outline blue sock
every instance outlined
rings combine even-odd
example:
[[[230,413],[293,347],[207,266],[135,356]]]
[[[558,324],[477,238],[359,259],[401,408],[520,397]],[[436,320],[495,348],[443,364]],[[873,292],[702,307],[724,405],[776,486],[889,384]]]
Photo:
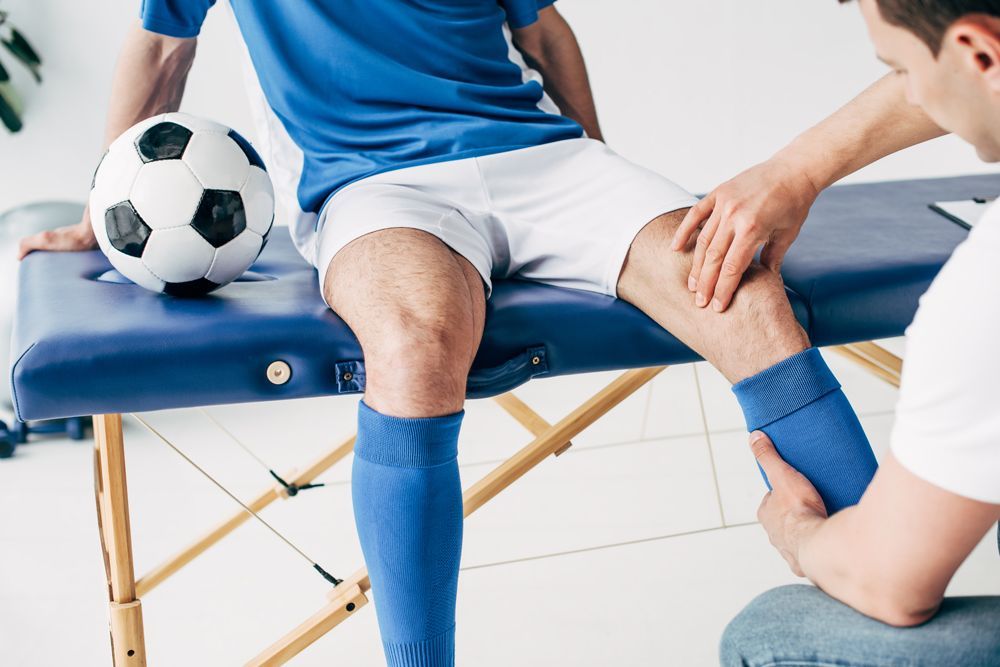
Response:
[[[457,460],[457,442],[464,412],[444,417],[411,419],[384,416],[361,402],[352,478],[352,494],[356,524],[371,583],[384,650],[389,667],[450,667],[454,665],[455,611],[463,525],[462,493]]]
[[[857,503],[874,475],[877,465],[873,452],[859,421],[837,381],[817,349],[810,348],[734,385],[732,389],[743,409],[748,431],[760,430],[767,434],[784,460],[810,480],[819,492],[830,514]]]

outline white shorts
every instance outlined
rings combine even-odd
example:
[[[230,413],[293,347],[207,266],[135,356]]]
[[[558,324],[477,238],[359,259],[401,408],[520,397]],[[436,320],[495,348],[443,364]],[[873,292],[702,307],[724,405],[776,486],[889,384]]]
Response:
[[[470,262],[481,275],[489,294],[492,278],[518,278],[617,296],[617,281],[632,242],[644,226],[661,214],[692,206],[697,199],[672,182],[621,157],[599,141],[583,137],[485,156],[408,167],[375,175],[345,186],[328,201],[319,217],[316,261],[322,290],[325,274],[335,254],[362,235],[390,228],[413,228],[432,234]]]

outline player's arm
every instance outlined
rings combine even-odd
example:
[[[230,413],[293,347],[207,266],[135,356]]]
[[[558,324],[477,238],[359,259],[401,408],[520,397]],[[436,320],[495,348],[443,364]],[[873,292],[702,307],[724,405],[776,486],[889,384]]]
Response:
[[[187,76],[195,55],[196,38],[180,39],[149,32],[137,23],[128,32],[115,69],[104,140],[104,149],[124,131],[141,120],[157,114],[178,110]],[[76,251],[96,248],[96,242],[90,222],[89,209],[85,209],[82,220],[76,224],[41,233],[22,239],[19,249],[19,259],[36,250]]]
[[[763,245],[761,263],[775,271],[779,270],[786,251],[795,239],[818,193],[843,177],[889,154],[945,133],[922,111],[906,101],[903,77],[891,74],[874,84],[837,112],[801,135],[769,160],[746,171],[716,188],[690,211],[676,233],[674,243],[675,250],[685,249],[696,234],[695,254],[688,287],[697,292],[696,303],[721,311],[726,309],[756,251]]]
[[[591,138],[603,140],[597,117],[596,109],[582,53],[573,31],[554,6],[548,6],[539,12],[537,21],[526,27],[513,30],[514,42],[529,64],[542,74],[546,91],[565,116],[577,121]]]
[[[923,623],[935,614],[954,573],[1000,516],[1000,505],[981,502],[952,493],[925,481],[902,466],[892,455],[888,455],[859,504],[827,518],[818,494],[807,479],[784,462],[766,436],[752,443],[753,451],[773,487],[757,513],[772,542],[799,576],[806,576],[830,596],[877,620],[896,626],[910,626]]]

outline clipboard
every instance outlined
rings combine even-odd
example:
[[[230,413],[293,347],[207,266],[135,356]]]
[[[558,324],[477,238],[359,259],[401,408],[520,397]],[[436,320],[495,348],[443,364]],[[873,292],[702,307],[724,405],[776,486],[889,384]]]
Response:
[[[929,205],[930,209],[966,229],[971,231],[998,197],[978,197],[965,200],[935,202]]]

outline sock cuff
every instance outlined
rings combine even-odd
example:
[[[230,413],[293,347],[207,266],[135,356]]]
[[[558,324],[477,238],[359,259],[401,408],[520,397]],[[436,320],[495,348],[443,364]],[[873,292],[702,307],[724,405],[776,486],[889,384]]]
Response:
[[[455,625],[433,638],[417,642],[407,643],[391,643],[387,642],[383,644],[388,667],[442,667],[454,665],[455,641]]]
[[[748,430],[753,431],[764,427],[795,412],[805,406],[842,387],[823,359],[817,348],[810,348],[778,363],[734,385],[732,389],[742,407]]]
[[[354,451],[355,456],[377,464],[409,468],[434,466],[453,461],[457,456],[459,430],[464,416],[464,410],[448,416],[425,418],[403,418],[384,415],[371,408],[362,401],[359,402],[358,435]]]

